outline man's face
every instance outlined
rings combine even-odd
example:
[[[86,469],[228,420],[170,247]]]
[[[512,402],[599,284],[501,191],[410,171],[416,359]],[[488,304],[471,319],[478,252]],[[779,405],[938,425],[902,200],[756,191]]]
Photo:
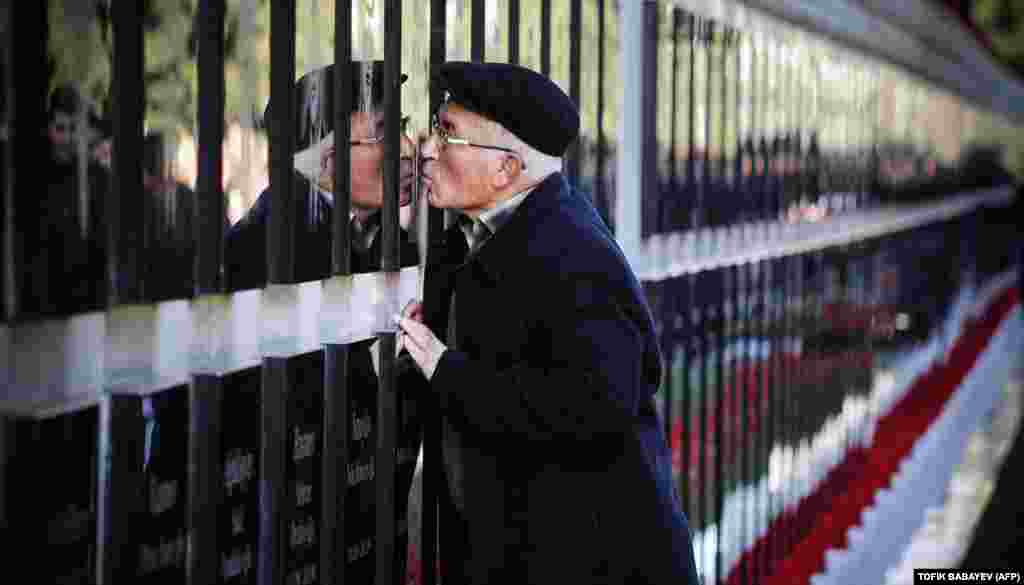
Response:
[[[62,111],[56,111],[48,127],[48,136],[51,144],[55,159],[61,162],[68,162],[72,159],[74,152],[74,146],[73,142],[75,121],[72,115]]]
[[[382,140],[374,144],[355,144],[351,146],[351,206],[366,209],[378,209],[383,207],[384,186],[383,182],[384,142]],[[403,134],[400,141],[400,181],[399,206],[405,206],[410,203],[414,184],[414,160],[415,148],[411,140]],[[351,133],[352,141],[357,142],[383,136],[385,121],[383,113],[377,112],[356,112],[351,115]],[[334,161],[335,145],[325,150],[321,160],[321,173],[319,185],[327,191],[334,192]]]
[[[422,186],[432,206],[471,212],[486,209],[493,201],[492,177],[501,166],[502,156],[500,152],[461,145],[443,145],[435,133],[424,144],[422,154],[423,159]],[[449,135],[482,144],[494,144],[494,133],[492,125],[484,118],[454,103],[450,103],[442,107],[438,114],[438,123]]]

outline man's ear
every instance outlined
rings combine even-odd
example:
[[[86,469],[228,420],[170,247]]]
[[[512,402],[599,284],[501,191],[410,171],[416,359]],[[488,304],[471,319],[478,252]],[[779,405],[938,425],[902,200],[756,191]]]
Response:
[[[518,157],[509,155],[503,157],[500,169],[495,176],[495,188],[502,189],[515,182],[519,177],[522,171],[522,164]]]

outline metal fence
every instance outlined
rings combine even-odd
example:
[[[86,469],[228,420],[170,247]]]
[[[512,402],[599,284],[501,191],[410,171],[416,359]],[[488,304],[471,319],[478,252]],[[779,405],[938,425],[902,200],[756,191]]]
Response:
[[[810,63],[790,57],[796,44],[662,3],[643,3],[643,37],[634,39],[617,2],[606,0],[400,3],[198,0],[173,13],[165,2],[64,1],[6,3],[3,9],[2,274],[0,469],[0,521],[18,560],[42,550],[47,562],[29,571],[45,582],[397,583],[414,571],[431,584],[446,525],[435,505],[442,480],[439,418],[401,399],[400,385],[411,382],[396,360],[396,333],[386,318],[422,289],[429,240],[442,232],[446,218],[417,199],[420,227],[402,220],[402,113],[422,128],[443,97],[428,76],[430,67],[453,58],[522,62],[559,81],[580,107],[583,129],[566,158],[565,173],[614,228],[619,194],[639,200],[652,273],[643,272],[670,372],[662,388],[662,415],[673,444],[681,496],[694,530],[698,565],[709,580],[721,582],[738,570],[749,583],[770,574],[807,529],[796,456],[870,387],[871,366],[883,349],[931,336],[958,288],[1008,266],[976,227],[991,216],[969,206],[911,229],[891,219],[882,232],[852,232],[851,241],[801,249],[781,244],[803,241],[782,227],[827,210],[861,209],[873,200],[881,161],[871,135],[855,127],[870,118],[866,92],[847,97],[847,126],[814,133],[816,117],[802,117],[804,95],[835,89],[812,81]],[[379,258],[354,251],[352,189],[336,188],[328,204],[296,167],[300,148],[325,137],[319,126],[330,116],[335,145],[356,137],[351,99],[373,100],[377,83],[383,124]],[[620,100],[631,42],[643,51],[640,127],[628,130],[629,105]],[[630,131],[641,132],[643,173],[635,193],[618,175]],[[384,62],[363,93],[353,93],[347,70],[372,59]],[[350,149],[338,148],[333,159],[334,184],[354,185]],[[260,169],[259,137],[265,137],[268,190],[258,199],[259,181],[233,168]],[[328,57],[314,39],[332,3],[333,49]],[[236,260],[260,265],[256,284],[232,282]],[[416,527],[406,502],[422,443],[422,489],[415,489]],[[183,132],[194,134],[194,175],[181,171]],[[267,206],[255,240],[231,239],[261,208]],[[736,244],[782,251],[736,261]],[[298,59],[317,91],[296,91]],[[229,147],[234,131],[244,133],[241,165]],[[333,74],[317,74],[316,52],[334,64]],[[262,87],[273,109],[257,123]],[[853,223],[872,227],[878,218],[862,212]],[[824,494],[811,507],[819,513],[836,494]],[[869,88],[870,69],[850,68]],[[318,124],[293,123],[315,109]],[[426,87],[430,96],[411,95],[406,87]],[[951,257],[970,271],[948,272]],[[439,311],[439,299],[426,298],[427,311]],[[857,442],[848,426],[842,444]]]

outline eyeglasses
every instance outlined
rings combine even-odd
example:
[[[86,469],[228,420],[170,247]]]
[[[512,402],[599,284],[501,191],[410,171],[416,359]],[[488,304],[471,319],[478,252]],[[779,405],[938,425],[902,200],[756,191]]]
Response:
[[[350,140],[350,146],[363,145],[374,145],[382,143],[384,140],[384,136],[377,136],[364,139],[358,139]],[[400,134],[405,135],[407,131],[408,124],[410,120],[411,116],[403,116],[400,120]]]
[[[500,151],[515,155],[519,158],[523,170],[526,170],[526,163],[521,154],[514,150],[503,147],[491,145],[485,145],[472,142],[466,139],[451,136],[449,132],[441,126],[438,114],[434,114],[431,121],[431,128],[434,134],[438,135],[442,147],[449,145],[461,145],[485,149]]]

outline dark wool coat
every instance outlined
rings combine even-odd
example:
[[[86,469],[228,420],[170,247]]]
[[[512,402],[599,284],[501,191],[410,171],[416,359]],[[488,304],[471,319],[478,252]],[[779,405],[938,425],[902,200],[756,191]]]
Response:
[[[436,256],[441,259],[428,283],[427,298],[446,298],[454,288],[456,348],[445,351],[430,382],[449,427],[459,435],[465,510],[457,511],[449,501],[442,504],[442,571],[455,583],[697,583],[689,527],[674,492],[669,451],[653,399],[663,371],[651,314],[639,283],[613,237],[589,202],[571,189],[559,172],[548,178],[524,200],[511,219],[478,252],[462,263],[467,245],[457,227],[449,230]],[[427,313],[427,322],[436,333],[447,316],[443,310]]]

